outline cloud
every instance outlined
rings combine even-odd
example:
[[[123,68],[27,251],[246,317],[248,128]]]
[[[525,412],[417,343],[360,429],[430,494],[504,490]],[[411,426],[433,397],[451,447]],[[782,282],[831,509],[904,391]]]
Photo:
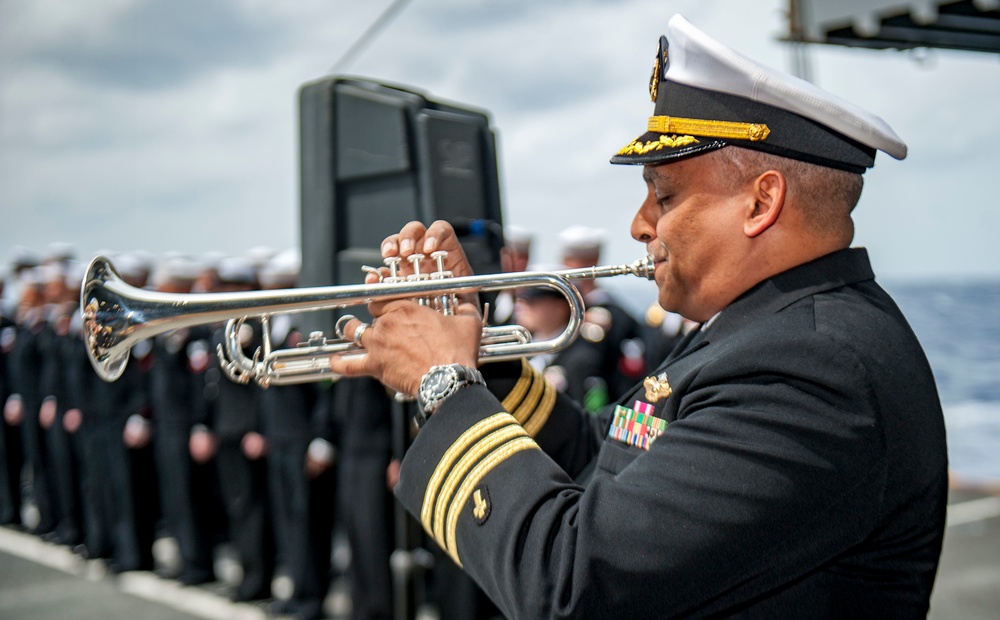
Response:
[[[161,90],[176,87],[207,73],[230,67],[254,67],[266,62],[279,50],[286,39],[285,22],[268,20],[266,13],[248,10],[235,0],[204,2],[196,0],[145,1],[131,2],[104,2],[95,7],[85,3],[89,13],[77,15],[75,10],[45,2],[24,8],[23,22],[29,26],[6,51],[12,54],[10,61],[63,75],[83,83],[130,91],[150,89]],[[57,15],[51,22],[48,15]]]
[[[21,245],[42,249],[53,239],[75,241],[83,252],[110,246],[143,246],[152,251],[220,249],[234,254],[254,245],[291,246],[298,240],[298,87],[323,76],[391,2],[226,0],[222,2],[117,0],[0,2],[0,249]],[[651,107],[646,91],[652,55],[671,13],[679,11],[710,34],[770,66],[786,67],[789,50],[774,39],[783,31],[782,2],[762,0],[718,6],[693,0],[665,4],[651,0],[574,2],[425,0],[410,3],[348,65],[348,73],[422,90],[432,97],[489,111],[497,132],[505,219],[538,230],[539,260],[549,260],[559,230],[574,221],[610,230],[609,261],[633,260],[639,248],[626,231],[644,190],[637,168],[608,166],[609,155],[640,133]],[[1000,244],[980,241],[997,228],[993,204],[1000,188],[990,165],[1000,154],[1000,122],[987,106],[1000,97],[995,57],[942,52],[919,64],[906,54],[826,47],[810,49],[820,85],[883,115],[911,146],[911,156],[900,164],[880,155],[857,213],[859,242],[869,244],[888,273],[999,272]]]

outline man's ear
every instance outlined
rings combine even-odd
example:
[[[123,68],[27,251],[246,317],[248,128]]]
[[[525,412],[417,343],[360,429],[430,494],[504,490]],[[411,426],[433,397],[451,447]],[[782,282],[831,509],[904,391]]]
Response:
[[[751,190],[754,203],[747,213],[744,223],[744,231],[747,237],[753,238],[758,236],[772,226],[777,220],[783,207],[786,195],[786,181],[784,176],[781,172],[774,170],[768,170],[760,175],[754,182]]]

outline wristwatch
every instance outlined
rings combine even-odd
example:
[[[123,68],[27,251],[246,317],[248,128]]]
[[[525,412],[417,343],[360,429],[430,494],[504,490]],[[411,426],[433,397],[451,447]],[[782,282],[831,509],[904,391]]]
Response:
[[[456,364],[433,366],[422,378],[417,394],[418,412],[416,416],[417,425],[421,428],[430,415],[437,410],[444,401],[466,385],[475,384],[485,384],[482,374],[476,369]]]

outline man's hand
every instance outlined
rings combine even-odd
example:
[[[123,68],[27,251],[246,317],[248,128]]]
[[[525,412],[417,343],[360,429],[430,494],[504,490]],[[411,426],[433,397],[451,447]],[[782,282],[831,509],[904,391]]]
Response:
[[[388,465],[386,471],[386,483],[388,491],[393,491],[398,483],[399,481],[401,465],[401,461],[397,459],[392,459]]]
[[[369,304],[369,311],[375,319],[363,332],[360,343],[367,351],[364,355],[331,357],[331,371],[347,376],[371,375],[390,388],[407,395],[415,395],[423,375],[434,365],[456,363],[477,367],[482,329],[482,319],[476,304],[468,301],[460,304],[454,315],[446,316],[413,300],[395,300]],[[417,252],[429,257],[432,252],[443,250],[449,252],[443,266],[457,277],[472,275],[472,270],[451,226],[444,221],[436,221],[429,228],[418,222],[408,223],[399,234],[388,236],[381,246],[383,257],[399,256],[405,258]],[[344,326],[344,334],[351,339],[362,322],[354,318]],[[413,272],[407,260],[400,262],[399,275],[404,276]],[[369,283],[377,278],[369,275]]]
[[[407,274],[412,272],[406,259],[414,253],[421,253],[429,262],[432,252],[444,251],[448,252],[443,267],[457,277],[473,275],[473,271],[453,229],[449,223],[439,220],[426,227],[421,222],[411,222],[404,226],[400,233],[387,237],[380,246],[383,258],[399,256],[403,259],[400,265],[401,273]],[[369,276],[368,282],[374,281],[374,276]]]
[[[81,410],[78,408],[71,408],[64,413],[63,420],[63,426],[66,431],[71,434],[76,433],[82,424],[83,415]]]
[[[336,452],[336,449],[327,440],[320,438],[315,438],[311,441],[307,450],[304,467],[305,473],[310,479],[314,479],[318,477],[332,466]]]
[[[333,356],[330,361],[333,372],[346,376],[372,376],[388,387],[400,393],[412,396],[416,394],[422,377],[432,366],[455,363],[473,367],[477,366],[482,327],[481,316],[472,304],[462,304],[455,315],[446,316],[411,299],[371,305],[370,310],[377,320],[363,332],[361,343],[366,350],[365,355]],[[362,323],[355,319],[346,323],[345,332],[351,338]]]
[[[39,426],[47,431],[54,423],[57,415],[57,400],[53,397],[48,397],[42,401],[39,411]]]
[[[133,414],[129,418],[126,423],[123,433],[123,443],[130,449],[140,449],[146,447],[149,443],[151,436],[151,428],[150,423],[141,416],[137,414]]]
[[[198,430],[192,432],[189,439],[189,450],[194,461],[200,464],[203,464],[210,460],[215,454],[217,449],[217,444],[214,436],[209,430]]]
[[[304,470],[305,473],[309,479],[315,479],[325,472],[330,467],[329,463],[316,460],[307,455],[305,459]]]
[[[5,421],[12,426],[19,426],[23,419],[24,413],[23,401],[20,395],[11,395],[5,403],[3,413]]]
[[[241,448],[245,456],[251,460],[257,460],[263,457],[267,453],[268,445],[266,438],[258,432],[252,432],[245,433],[241,441]]]

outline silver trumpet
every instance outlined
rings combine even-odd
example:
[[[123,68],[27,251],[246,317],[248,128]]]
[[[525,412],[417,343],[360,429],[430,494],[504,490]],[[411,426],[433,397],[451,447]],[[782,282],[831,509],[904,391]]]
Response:
[[[479,362],[508,360],[559,351],[571,344],[579,332],[584,311],[583,297],[571,281],[625,275],[653,279],[653,261],[648,256],[631,264],[595,267],[549,272],[522,272],[454,277],[442,267],[446,253],[434,252],[437,272],[420,273],[421,255],[409,256],[414,274],[398,276],[399,257],[386,259],[390,275],[383,278],[380,271],[367,266],[364,270],[380,274],[379,283],[227,293],[169,294],[137,288],[125,283],[105,256],[94,257],[85,275],[81,292],[81,305],[87,353],[96,372],[104,381],[116,381],[124,372],[131,348],[139,342],[173,330],[227,321],[219,357],[224,373],[235,382],[246,383],[252,380],[264,387],[341,378],[330,370],[329,359],[331,355],[365,356],[364,348],[344,336],[338,321],[335,338],[326,338],[320,331],[310,334],[308,341],[295,348],[272,350],[269,334],[270,317],[278,314],[340,309],[397,299],[415,299],[446,314],[454,313],[458,295],[527,287],[548,287],[561,293],[571,308],[570,319],[563,332],[551,340],[534,342],[526,329],[519,325],[483,326]],[[247,319],[259,319],[263,324],[263,342],[253,357],[243,353],[239,336],[240,328]]]

